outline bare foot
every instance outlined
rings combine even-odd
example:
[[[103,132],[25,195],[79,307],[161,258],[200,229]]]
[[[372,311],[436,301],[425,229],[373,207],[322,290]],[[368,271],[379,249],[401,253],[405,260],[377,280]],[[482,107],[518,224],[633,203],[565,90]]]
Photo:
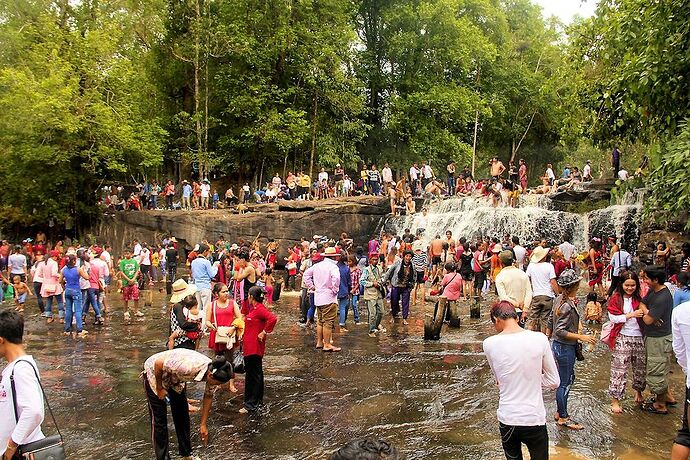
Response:
[[[195,406],[191,404],[188,404],[188,410],[190,413],[194,413],[199,411],[201,409],[197,406]]]
[[[403,325],[408,325],[409,324],[407,320],[403,320]]]
[[[192,398],[188,399],[188,403],[193,404],[197,404],[201,402],[200,400],[196,399],[190,399]]]
[[[614,401],[611,405],[611,409],[612,413],[617,414],[619,414],[623,413],[623,410],[618,401]]]
[[[238,391],[238,389],[231,383],[228,387],[229,391],[232,393],[237,393]]]
[[[241,414],[247,414],[248,412],[248,410],[244,407],[239,410],[240,415]]]

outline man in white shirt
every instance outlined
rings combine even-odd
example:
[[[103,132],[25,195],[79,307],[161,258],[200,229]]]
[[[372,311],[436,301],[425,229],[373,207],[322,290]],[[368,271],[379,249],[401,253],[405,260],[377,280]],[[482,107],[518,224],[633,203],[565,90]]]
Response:
[[[526,444],[532,460],[548,460],[548,434],[546,424],[546,414],[543,401],[542,388],[555,389],[561,384],[558,372],[547,338],[543,334],[522,329],[517,322],[517,314],[512,304],[508,302],[501,302],[492,308],[490,317],[498,334],[484,340],[483,347],[486,356],[499,387],[499,401],[497,415],[503,448],[507,459],[522,458],[521,444]]]
[[[576,248],[573,244],[569,242],[567,238],[559,245],[559,248],[563,255],[565,260],[570,261],[572,257],[575,252]]]
[[[325,180],[327,183],[328,181],[329,176],[328,174],[325,170],[325,168],[321,168],[321,170],[318,174],[318,181],[320,185],[321,183],[321,182]]]
[[[46,438],[41,431],[41,425],[44,419],[43,395],[38,380],[37,366],[32,356],[26,354],[22,341],[23,340],[24,322],[23,317],[16,312],[7,310],[0,312],[0,354],[8,363],[2,373],[0,381],[0,458],[13,458],[18,446]],[[15,417],[15,406],[17,411],[18,423]]]
[[[522,247],[517,236],[512,237],[513,248],[513,252],[515,256],[515,261],[518,269],[524,270],[524,265],[526,254],[526,248]]]
[[[529,313],[529,330],[540,331],[550,337],[551,331],[551,327],[548,321],[553,305],[553,301],[559,290],[556,280],[555,270],[553,264],[545,261],[550,249],[538,245],[534,250],[530,259],[530,263],[527,268],[526,272],[532,284],[532,292],[533,296]]]
[[[423,161],[422,164],[421,170],[422,178],[422,186],[425,187],[429,183],[430,183],[434,176],[432,168],[427,163]]]
[[[499,300],[510,302],[521,315],[520,321],[524,321],[527,318],[528,310],[531,304],[532,298],[532,290],[529,278],[526,273],[514,266],[513,252],[509,250],[505,250],[499,253],[499,260],[502,266],[501,270],[495,278],[495,283]]]
[[[391,185],[393,181],[392,171],[388,163],[384,163],[384,167],[382,170],[382,179],[384,183],[385,191],[387,191]]]
[[[593,179],[591,171],[591,161],[587,160],[586,164],[583,168],[583,181],[588,182],[586,181],[590,181]]]
[[[12,282],[14,276],[16,275],[20,276],[22,282],[24,282],[28,279],[26,278],[27,270],[27,260],[26,256],[22,252],[22,248],[20,245],[16,245],[14,249],[12,254],[8,257],[7,264],[7,272],[9,281]]]
[[[686,390],[684,407],[682,421],[682,427],[678,432],[673,445],[671,455],[671,460],[687,460],[690,456],[690,430],[688,420],[688,412],[690,409],[690,378],[688,371],[690,356],[690,302],[684,302],[673,309],[671,319],[673,343],[673,349],[678,362],[686,376]]]
[[[553,185],[555,181],[555,173],[554,175],[552,164],[548,163],[550,164],[547,164],[547,168],[545,174],[549,181],[549,185]]]
[[[208,179],[204,179],[203,183],[201,185],[201,207],[205,209],[209,209],[210,185]]]
[[[137,259],[139,263],[142,276],[143,276],[143,283],[145,289],[148,284],[153,284],[151,280],[151,252],[146,243],[144,243],[142,247],[138,258]]]
[[[138,259],[140,255],[142,248],[141,244],[139,243],[137,239],[136,238],[133,242],[134,245],[132,254],[133,254],[134,257]]]
[[[618,170],[618,177],[621,181],[625,181],[629,178],[629,174],[627,170],[623,169],[622,168],[619,172]]]
[[[412,167],[410,167],[409,173],[410,179],[410,183],[412,191],[413,196],[417,196],[417,190],[418,182],[420,171],[417,167],[417,163],[413,163]]]

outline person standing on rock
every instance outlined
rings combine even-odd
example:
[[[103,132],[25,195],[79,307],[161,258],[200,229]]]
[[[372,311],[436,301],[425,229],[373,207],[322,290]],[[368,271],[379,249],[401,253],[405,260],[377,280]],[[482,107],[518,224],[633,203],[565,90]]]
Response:
[[[611,165],[613,169],[613,175],[614,179],[618,179],[618,173],[620,169],[620,159],[621,153],[619,150],[617,145],[615,145],[611,155]]]
[[[314,301],[318,312],[317,321],[316,349],[321,349],[325,352],[338,352],[342,350],[331,343],[333,330],[335,325],[338,303],[337,298],[340,286],[340,271],[334,259],[338,257],[337,251],[331,247],[327,247],[321,255],[325,259],[306,270],[304,274],[304,282],[310,290],[314,290]]]
[[[393,176],[392,171],[388,163],[385,163],[383,168],[381,172],[384,185],[384,190],[387,192],[389,188],[394,187],[396,186],[393,182]]]
[[[484,340],[483,349],[499,388],[499,403],[497,413],[502,444],[507,459],[522,459],[522,443],[527,446],[532,460],[545,460],[549,458],[548,432],[546,425],[546,413],[543,401],[542,386],[552,390],[559,386],[560,380],[556,364],[547,339],[543,334],[522,329],[518,323],[518,314],[511,303],[503,301],[491,308],[490,317],[498,334]]]
[[[526,163],[524,159],[520,159],[519,164],[518,173],[520,186],[522,193],[527,193],[528,180]]]
[[[212,265],[209,259],[210,249],[207,244],[201,243],[199,246],[198,256],[191,262],[191,275],[197,288],[196,296],[201,312],[201,318],[205,317],[205,314],[211,303],[211,280],[216,277],[218,272],[219,260]]]
[[[182,208],[186,210],[191,210],[192,187],[187,180],[183,180],[182,191]]]

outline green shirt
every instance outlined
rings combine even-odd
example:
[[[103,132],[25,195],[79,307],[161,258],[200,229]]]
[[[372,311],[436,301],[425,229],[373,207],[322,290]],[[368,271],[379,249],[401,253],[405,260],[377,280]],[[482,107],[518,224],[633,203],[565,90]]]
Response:
[[[124,259],[120,261],[119,266],[120,271],[129,279],[133,279],[135,274],[139,269],[139,264],[136,260],[132,258],[133,259]],[[123,287],[128,286],[128,280],[123,278],[121,282]]]

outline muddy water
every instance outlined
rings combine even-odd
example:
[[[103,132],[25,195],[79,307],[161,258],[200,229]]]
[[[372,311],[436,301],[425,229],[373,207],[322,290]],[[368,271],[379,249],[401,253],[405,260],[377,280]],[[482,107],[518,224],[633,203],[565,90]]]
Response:
[[[369,339],[365,326],[352,326],[350,332],[335,339],[344,348],[341,354],[326,354],[313,350],[313,332],[297,325],[297,297],[285,295],[274,309],[280,319],[275,334],[270,336],[264,365],[266,377],[266,409],[253,417],[238,414],[244,381],[238,381],[239,395],[217,394],[209,424],[210,442],[207,448],[200,447],[197,431],[193,431],[194,451],[204,459],[323,459],[336,447],[353,438],[364,436],[383,437],[399,447],[411,459],[502,459],[496,417],[497,391],[481,348],[481,340],[494,331],[485,314],[480,321],[465,319],[460,329],[447,331],[438,343],[425,343],[422,339],[423,321],[419,307],[414,307],[410,326],[395,325],[381,338]],[[68,456],[77,459],[152,459],[148,415],[139,374],[146,357],[164,348],[168,322],[162,294],[154,293],[154,307],[145,307],[146,320],[123,324],[121,303],[112,300],[109,323],[101,329],[89,325],[90,334],[81,341],[62,336],[58,324],[47,325],[34,314],[27,319],[27,347],[39,363],[50,399],[67,443]],[[609,413],[607,392],[610,353],[600,346],[576,366],[577,380],[569,398],[572,417],[587,426],[583,432],[564,431],[549,423],[552,459],[667,459],[683,408],[672,408],[670,416],[651,415],[635,409],[629,397],[625,402],[625,414],[616,417]],[[683,379],[681,368],[674,364],[672,378],[674,394],[682,401]],[[555,412],[554,392],[546,393],[547,413]],[[192,384],[189,393],[199,399],[204,388]],[[193,429],[198,431],[199,414],[191,416]],[[172,452],[176,452],[175,435],[171,436]],[[45,432],[53,433],[50,423],[45,424]]]

